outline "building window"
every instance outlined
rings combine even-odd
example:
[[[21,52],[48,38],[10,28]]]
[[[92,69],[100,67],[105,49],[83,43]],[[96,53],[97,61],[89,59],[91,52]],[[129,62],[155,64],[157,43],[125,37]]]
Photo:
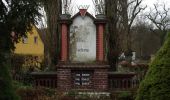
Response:
[[[34,44],[37,44],[38,42],[38,37],[36,35],[34,38]]]
[[[22,38],[22,43],[27,44],[28,42],[28,38],[24,36]]]

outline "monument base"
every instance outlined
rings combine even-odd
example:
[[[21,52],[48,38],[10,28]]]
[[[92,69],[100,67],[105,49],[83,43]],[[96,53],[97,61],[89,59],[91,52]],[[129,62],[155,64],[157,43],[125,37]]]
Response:
[[[109,65],[105,64],[79,64],[73,63],[65,64],[59,63],[57,67],[57,71],[58,75],[57,76],[58,89],[62,91],[78,90],[79,91],[107,91],[108,89],[108,71]]]

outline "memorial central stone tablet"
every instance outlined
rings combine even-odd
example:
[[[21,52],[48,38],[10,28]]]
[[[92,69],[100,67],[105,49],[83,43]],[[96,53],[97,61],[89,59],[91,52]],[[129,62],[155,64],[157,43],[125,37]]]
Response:
[[[72,25],[70,27],[70,42],[69,53],[69,57],[70,61],[77,62],[92,62],[96,60],[96,27],[94,23],[93,19],[88,16],[78,16],[74,18],[73,21]]]

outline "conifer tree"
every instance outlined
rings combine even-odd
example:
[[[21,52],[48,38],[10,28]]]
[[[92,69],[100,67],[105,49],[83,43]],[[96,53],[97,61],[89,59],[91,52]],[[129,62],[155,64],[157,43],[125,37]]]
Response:
[[[158,52],[155,58],[151,63],[149,67],[149,69],[146,75],[144,80],[141,83],[138,92],[136,100],[169,100],[170,98],[170,34],[169,34],[164,44],[160,50]]]
[[[14,43],[18,41],[17,40],[23,36],[26,36],[26,32],[30,30],[31,29],[31,25],[35,23],[37,20],[38,16],[40,16],[38,9],[39,8],[38,3],[36,0],[1,0],[0,3],[0,100],[17,100],[18,98],[15,93],[12,85],[12,81],[11,76],[9,71],[10,67],[10,55],[12,50],[14,50]],[[15,33],[15,35],[13,38],[11,34],[11,33]]]

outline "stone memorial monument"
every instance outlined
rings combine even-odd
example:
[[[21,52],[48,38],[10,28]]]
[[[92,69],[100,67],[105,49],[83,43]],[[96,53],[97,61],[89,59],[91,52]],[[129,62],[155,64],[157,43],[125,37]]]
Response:
[[[66,91],[73,89],[85,91],[107,91],[108,89],[108,70],[109,66],[106,62],[104,52],[105,52],[104,41],[104,33],[106,21],[105,17],[102,15],[97,15],[95,19],[91,14],[87,12],[87,9],[82,9],[80,8],[78,13],[76,14],[72,17],[69,16],[71,15],[65,14],[61,15],[60,23],[61,27],[61,56],[60,61],[57,66],[57,86],[59,90]]]

